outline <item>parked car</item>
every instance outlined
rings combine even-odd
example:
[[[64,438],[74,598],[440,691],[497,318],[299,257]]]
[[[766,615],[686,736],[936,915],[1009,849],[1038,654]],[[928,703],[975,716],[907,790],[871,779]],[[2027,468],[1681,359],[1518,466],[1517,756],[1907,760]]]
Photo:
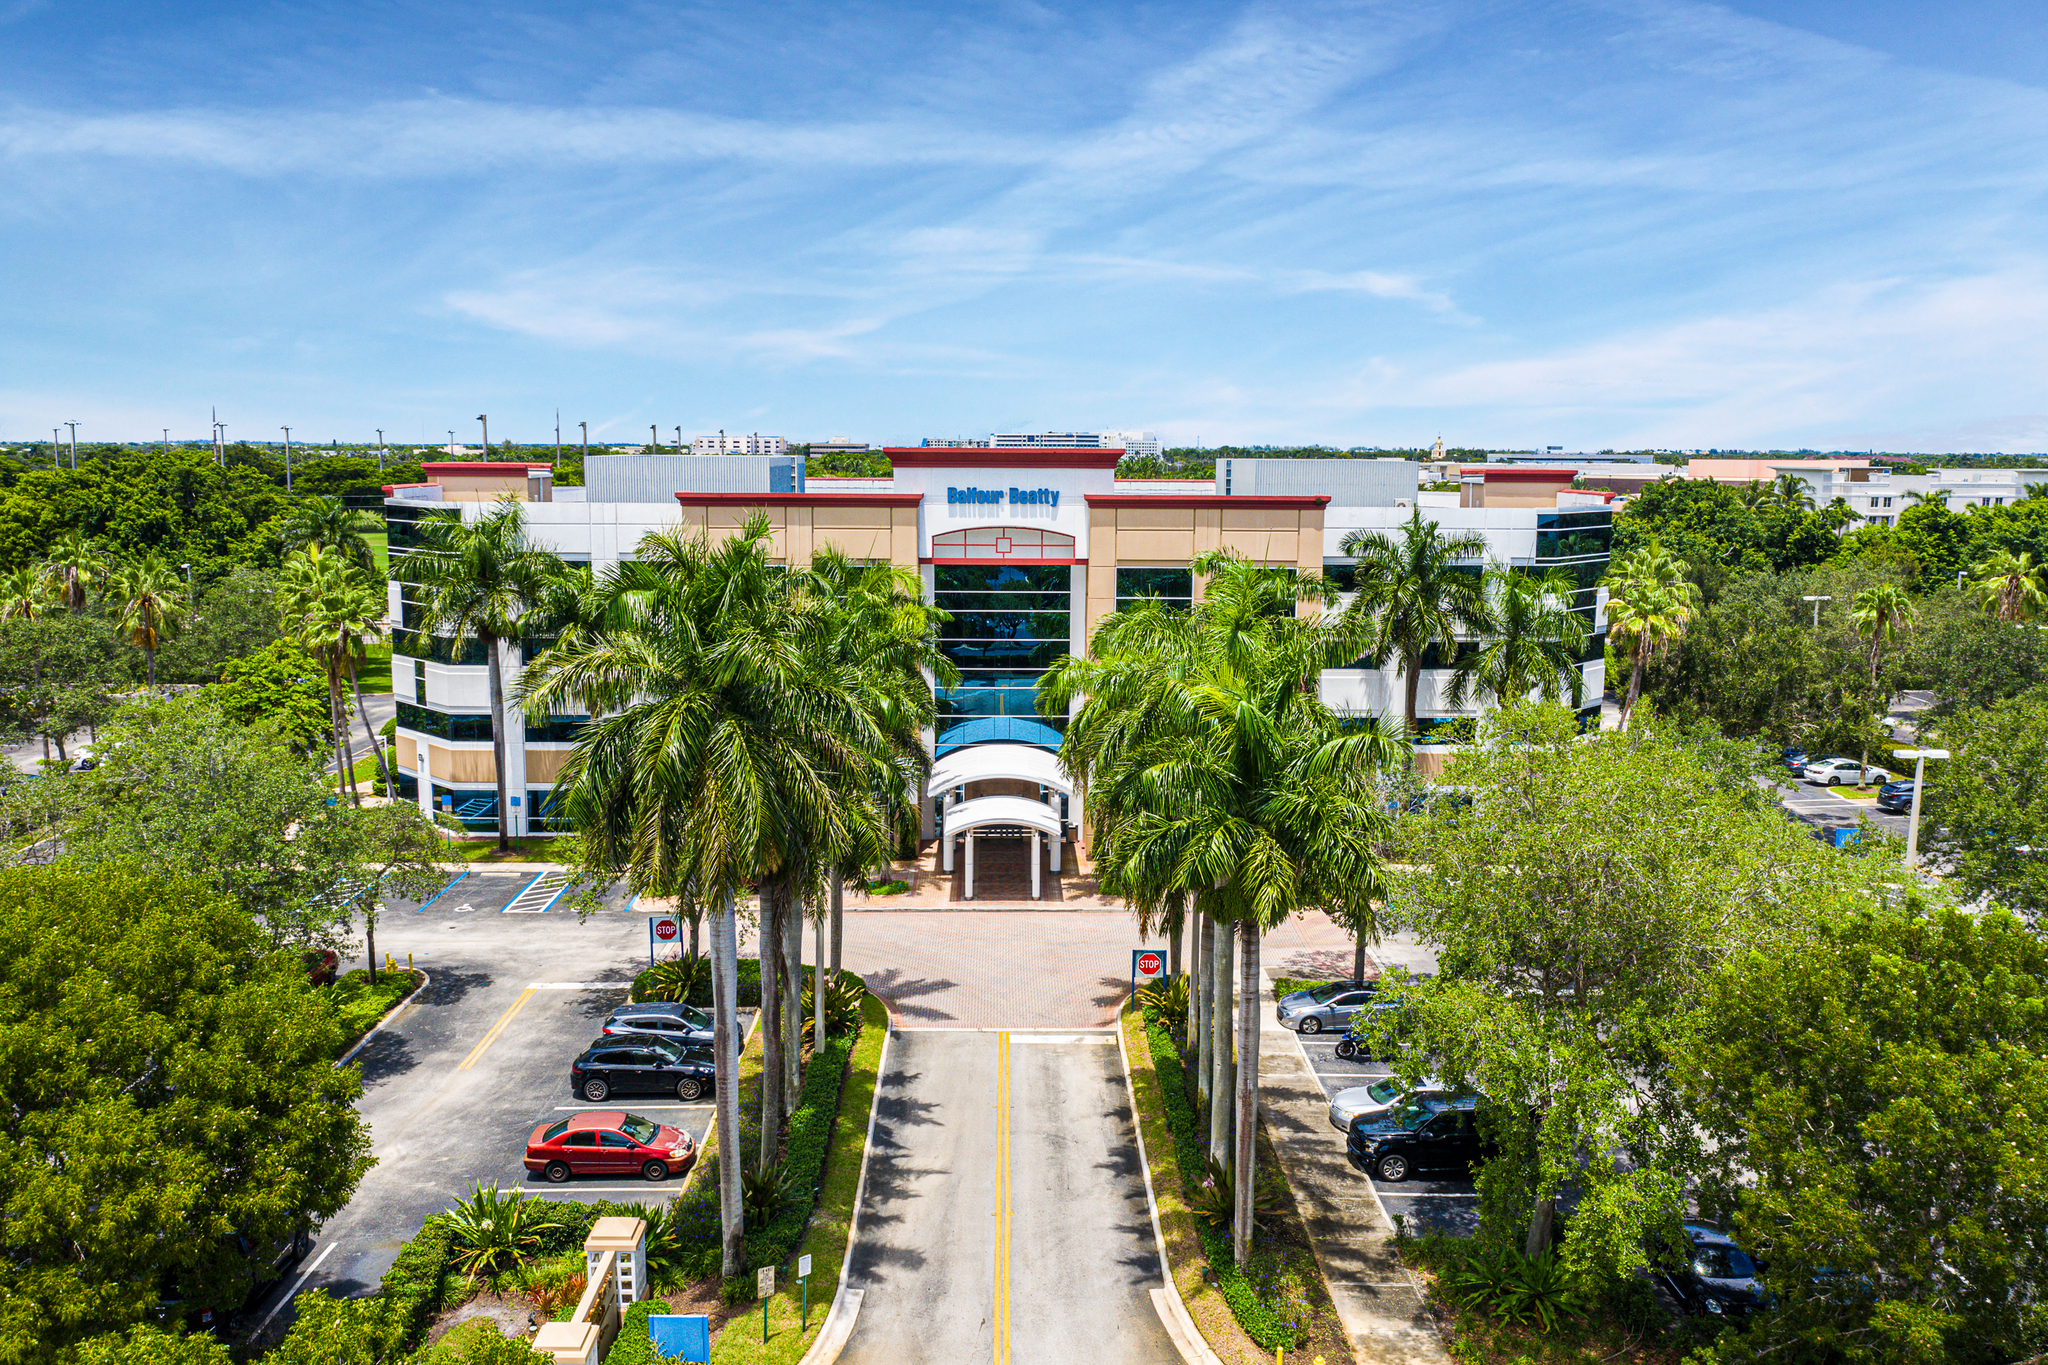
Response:
[[[1376,988],[1373,982],[1355,981],[1333,983],[1292,993],[1278,1001],[1275,1017],[1283,1027],[1312,1035],[1329,1028],[1347,1027],[1356,1012],[1370,1003]]]
[[[1432,1101],[1400,1105],[1373,1119],[1353,1123],[1347,1138],[1347,1158],[1354,1167],[1378,1179],[1397,1183],[1419,1174],[1467,1174],[1486,1154],[1476,1120],[1476,1099],[1446,1102]]]
[[[639,1174],[651,1181],[662,1181],[675,1171],[689,1168],[697,1155],[693,1140],[687,1132],[623,1111],[587,1111],[535,1129],[528,1142],[524,1162],[528,1170],[558,1184],[576,1175]]]
[[[1428,1078],[1412,1089],[1406,1088],[1398,1078],[1389,1076],[1375,1081],[1368,1085],[1341,1090],[1330,1099],[1329,1116],[1333,1126],[1347,1134],[1357,1120],[1376,1118],[1403,1103],[1447,1102],[1453,1097],[1440,1081]]]
[[[1687,1223],[1683,1226],[1689,1245],[1662,1259],[1667,1263],[1655,1265],[1652,1272],[1690,1314],[1742,1318],[1763,1305],[1765,1298],[1756,1263],[1721,1230],[1703,1224]]]
[[[1896,814],[1905,814],[1910,810],[1916,785],[1914,779],[1896,779],[1882,784],[1875,804],[1880,811]]]
[[[1844,757],[1832,757],[1808,763],[1801,772],[1804,780],[1811,784],[1823,786],[1851,785],[1862,786],[1891,781],[1894,775],[1880,768],[1862,765],[1857,760]]]
[[[684,1003],[648,1002],[620,1006],[613,1011],[602,1027],[603,1034],[646,1033],[660,1035],[676,1041],[710,1043],[714,1036],[714,1021],[706,1011]]]
[[[570,1091],[588,1101],[602,1102],[612,1095],[671,1093],[686,1102],[696,1101],[711,1091],[716,1080],[713,1053],[710,1044],[686,1043],[652,1034],[619,1034],[599,1038],[571,1063]]]
[[[1812,760],[1809,754],[1803,747],[1791,746],[1781,750],[1781,763],[1795,777],[1802,776],[1805,766]]]

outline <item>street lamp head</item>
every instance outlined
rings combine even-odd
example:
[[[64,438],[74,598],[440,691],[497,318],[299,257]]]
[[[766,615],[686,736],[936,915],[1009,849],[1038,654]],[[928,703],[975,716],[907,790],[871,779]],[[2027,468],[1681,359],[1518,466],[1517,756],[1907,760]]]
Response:
[[[1950,757],[1950,750],[1929,748],[1927,749],[1899,749],[1894,751],[1894,757],[1919,760],[1930,759],[1946,759]]]
[[[1823,602],[1832,600],[1831,595],[1807,595],[1802,597],[1802,601],[1813,602]]]

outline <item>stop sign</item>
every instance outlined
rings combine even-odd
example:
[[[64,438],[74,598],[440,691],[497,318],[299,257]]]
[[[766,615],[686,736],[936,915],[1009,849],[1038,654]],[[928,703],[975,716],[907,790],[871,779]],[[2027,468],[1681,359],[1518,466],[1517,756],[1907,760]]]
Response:
[[[675,919],[664,917],[655,920],[653,926],[655,936],[662,941],[669,941],[675,939],[678,933],[678,926]]]
[[[1164,973],[1165,963],[1161,954],[1155,951],[1145,950],[1133,950],[1133,976],[1140,982],[1158,980]]]

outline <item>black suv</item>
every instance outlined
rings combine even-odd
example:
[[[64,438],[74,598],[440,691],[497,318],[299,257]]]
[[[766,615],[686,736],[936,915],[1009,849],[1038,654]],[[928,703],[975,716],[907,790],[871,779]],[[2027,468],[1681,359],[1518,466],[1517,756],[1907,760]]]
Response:
[[[1732,1318],[1743,1318],[1764,1304],[1764,1292],[1758,1281],[1759,1269],[1749,1256],[1721,1230],[1703,1224],[1689,1223],[1683,1225],[1688,1245],[1663,1259],[1677,1264],[1658,1264],[1652,1272],[1690,1314]]]
[[[1911,807],[1916,782],[1909,778],[1893,780],[1882,785],[1876,800],[1877,809],[1886,813],[1907,814]]]
[[[1421,1174],[1465,1175],[1487,1155],[1476,1121],[1476,1100],[1426,1100],[1388,1111],[1385,1115],[1357,1121],[1347,1136],[1347,1157],[1354,1167],[1379,1179],[1396,1183]]]
[[[716,1078],[711,1044],[687,1043],[650,1034],[623,1034],[600,1037],[571,1064],[571,1092],[590,1102],[602,1102],[612,1095],[672,1093],[685,1102],[696,1101],[711,1092]]]
[[[663,1002],[645,1002],[619,1006],[609,1016],[600,1030],[607,1035],[629,1034],[655,1034],[680,1042],[710,1044],[714,1036],[714,1023],[707,1012],[687,1004]]]

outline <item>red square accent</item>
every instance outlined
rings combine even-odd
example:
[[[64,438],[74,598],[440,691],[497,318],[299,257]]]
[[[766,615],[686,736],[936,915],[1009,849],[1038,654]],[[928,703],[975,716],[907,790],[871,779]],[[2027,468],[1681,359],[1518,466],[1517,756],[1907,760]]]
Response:
[[[1011,552],[1013,543],[1010,537],[1000,534],[995,540],[995,547],[998,554],[1006,555]]]

